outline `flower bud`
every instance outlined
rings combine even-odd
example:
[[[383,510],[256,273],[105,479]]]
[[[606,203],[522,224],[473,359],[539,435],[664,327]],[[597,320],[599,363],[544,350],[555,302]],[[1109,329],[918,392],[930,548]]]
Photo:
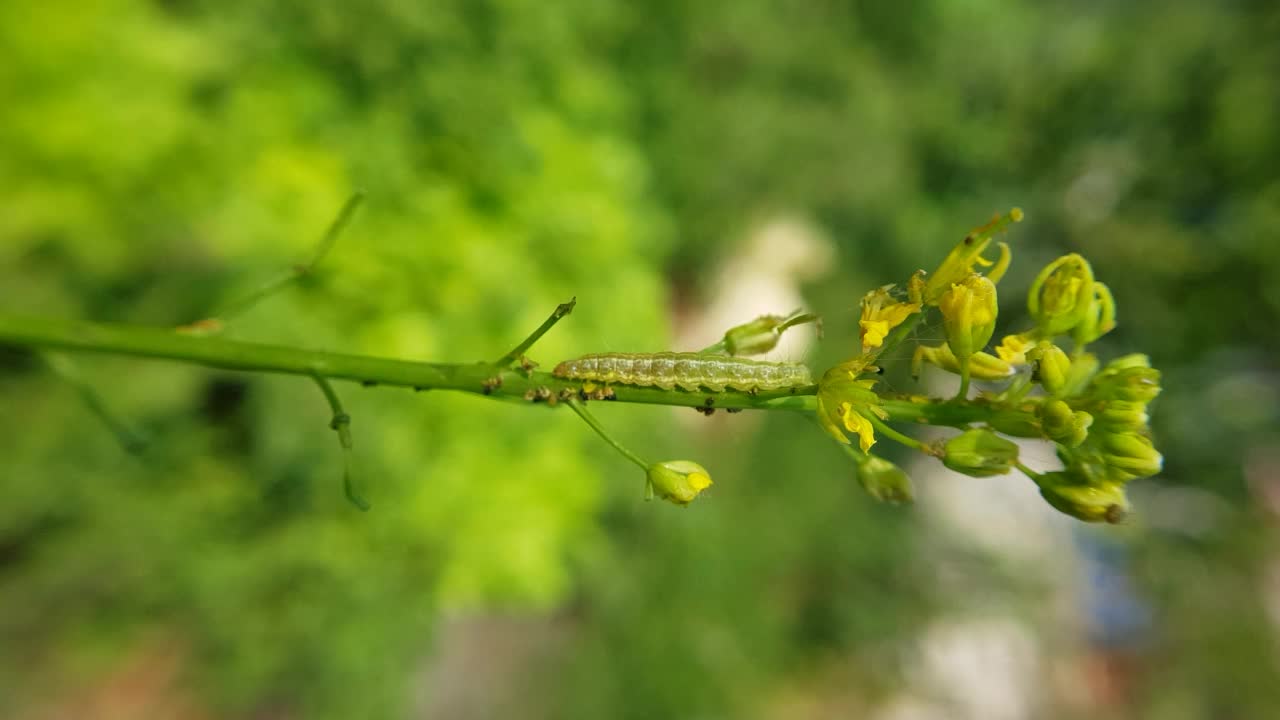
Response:
[[[960,373],[959,362],[947,345],[932,347],[919,345],[914,353],[911,367],[913,377],[919,377],[923,363],[927,362],[949,372]],[[993,381],[1006,379],[1015,372],[1012,366],[999,358],[984,352],[976,352],[970,358],[970,374],[973,379]]]
[[[1110,371],[1117,371],[1135,368],[1151,368],[1149,356],[1141,353],[1133,353],[1115,358],[1108,363],[1105,370]]]
[[[1122,487],[1112,483],[1092,484],[1082,484],[1074,481],[1067,472],[1051,472],[1040,476],[1037,481],[1042,497],[1052,506],[1061,512],[1086,522],[1099,522],[1118,523],[1127,515],[1129,505]]]
[[[1105,386],[1109,391],[1108,398],[1131,402],[1147,403],[1154,399],[1161,391],[1159,371],[1152,368],[1135,368],[1124,370],[1109,376],[1105,382]]]
[[[678,460],[657,463],[650,466],[647,471],[647,477],[649,488],[660,497],[678,505],[686,506],[696,498],[701,491],[713,484],[707,471],[699,464],[689,461]]]
[[[1089,263],[1081,256],[1073,253],[1057,259],[1044,268],[1033,283],[1028,295],[1028,307],[1031,315],[1039,327],[1042,335],[1050,337],[1070,332],[1085,319],[1094,298],[1093,275]]]
[[[1078,346],[1082,346],[1096,340],[1114,328],[1116,323],[1115,317],[1116,313],[1114,299],[1109,289],[1105,284],[1095,281],[1093,285],[1093,297],[1079,324],[1072,331],[1073,339]]]
[[[1159,371],[1150,367],[1148,358],[1141,354],[1133,354],[1113,360],[1092,378],[1085,392],[1092,400],[1101,403],[1125,402],[1146,405],[1161,392],[1160,381],[1161,375]]]
[[[857,478],[865,490],[873,497],[880,501],[895,504],[913,502],[914,496],[911,481],[905,472],[895,464],[876,455],[866,454],[858,461]]]
[[[1063,350],[1053,343],[1043,340],[1027,357],[1036,363],[1036,378],[1043,388],[1053,397],[1061,397],[1066,386],[1071,368],[1071,361]]]
[[[1062,400],[1050,400],[1042,405],[1039,413],[1044,434],[1051,439],[1069,447],[1076,447],[1083,443],[1093,422],[1093,415],[1084,411],[1074,411]]]
[[[783,332],[790,327],[804,323],[820,321],[817,315],[797,312],[785,317],[773,315],[761,316],[749,322],[732,328],[725,333],[722,343],[726,352],[733,356],[747,356],[764,354],[774,349],[777,345]]]
[[[1107,433],[1102,437],[1103,460],[1117,478],[1122,481],[1155,475],[1161,471],[1163,463],[1162,455],[1154,448],[1150,439],[1145,436],[1130,432],[1123,433]]]
[[[918,270],[908,279],[907,288],[907,293],[909,302],[923,306],[925,292],[927,285],[925,278],[926,274],[925,270]]]
[[[1149,419],[1145,403],[1122,401],[1109,401],[1103,405],[1103,409],[1095,413],[1095,420],[1099,426],[1109,432],[1136,431],[1147,427]]]
[[[995,283],[982,276],[973,274],[959,283],[951,285],[938,302],[943,316],[948,345],[957,359],[962,363],[975,353],[983,349],[993,334],[998,311]]]
[[[971,429],[949,439],[944,446],[943,464],[951,470],[975,477],[986,477],[1008,473],[1018,458],[1018,446],[1011,441],[985,429]]]
[[[1045,434],[1040,422],[1031,418],[1025,413],[1007,413],[999,412],[992,415],[988,420],[992,428],[1001,433],[1015,437],[1030,438],[1043,438]]]

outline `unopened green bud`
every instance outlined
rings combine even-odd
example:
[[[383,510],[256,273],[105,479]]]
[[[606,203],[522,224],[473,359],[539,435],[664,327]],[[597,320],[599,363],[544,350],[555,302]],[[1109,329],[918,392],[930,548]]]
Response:
[[[1159,371],[1150,367],[1148,358],[1141,354],[1133,354],[1112,360],[1094,379],[1089,389],[1091,394],[1099,400],[1107,401],[1118,400],[1127,402],[1148,403],[1161,392],[1160,381],[1161,375]]]
[[[924,270],[917,270],[909,279],[907,285],[908,300],[918,305],[923,305],[926,286],[926,282],[925,278],[926,274]]]
[[[773,315],[761,316],[747,323],[733,327],[725,333],[722,343],[726,352],[733,356],[749,356],[767,353],[776,347],[784,330],[799,324],[820,321],[817,315],[797,312],[785,317]]]
[[[959,362],[947,344],[934,347],[919,345],[914,353],[912,363],[912,373],[917,379],[924,363],[929,363],[949,372],[960,373]],[[971,355],[969,368],[971,377],[975,379],[992,381],[1005,379],[1014,373],[1014,368],[1002,359],[985,352],[978,352]]]
[[[1129,504],[1122,487],[1112,483],[1094,484],[1082,484],[1077,482],[1066,472],[1051,472],[1040,476],[1037,480],[1042,497],[1052,506],[1065,514],[1087,522],[1098,522],[1119,523],[1128,513]]]
[[[1095,420],[1100,427],[1110,432],[1135,431],[1147,427],[1149,419],[1145,403],[1122,401],[1110,401],[1105,404],[1103,409],[1095,413]]]
[[[993,429],[1006,435],[1025,438],[1044,438],[1044,433],[1041,423],[1026,412],[996,412],[987,420]]]
[[[1011,441],[985,429],[971,429],[948,440],[944,446],[943,464],[951,470],[975,477],[987,477],[1007,473],[1012,469],[1018,458],[1018,446]]]
[[[1145,436],[1130,432],[1105,434],[1102,439],[1103,451],[1103,459],[1109,470],[1114,471],[1116,478],[1122,481],[1155,475],[1161,471],[1163,463],[1162,455],[1154,448],[1150,439]]]
[[[855,452],[854,457],[858,459],[857,476],[860,483],[870,495],[880,501],[895,504],[912,502],[914,497],[911,481],[905,472],[895,464],[876,455],[864,454],[860,457]]]
[[[1091,306],[1094,296],[1092,271],[1088,262],[1081,256],[1073,253],[1057,259],[1045,267],[1034,281],[1028,295],[1028,309],[1043,335],[1050,337],[1070,332],[1083,321]]]
[[[1109,289],[1105,284],[1095,281],[1093,285],[1093,298],[1081,320],[1075,327],[1072,333],[1074,341],[1079,347],[1096,340],[1114,328],[1116,323],[1116,313],[1114,299]]]
[[[974,274],[953,285],[940,297],[939,306],[943,316],[948,345],[957,359],[963,363],[971,356],[985,347],[993,334],[998,312],[996,287],[988,278]]]
[[[1061,397],[1066,387],[1071,368],[1071,362],[1066,353],[1056,345],[1047,341],[1043,341],[1027,356],[1037,363],[1036,378],[1041,385],[1052,397]]]
[[[1046,436],[1069,447],[1077,447],[1087,438],[1089,428],[1093,422],[1092,414],[1084,411],[1074,411],[1062,400],[1050,400],[1042,405],[1040,409],[1041,424]]]
[[[699,464],[689,461],[678,460],[662,462],[651,465],[647,471],[648,487],[660,497],[678,505],[686,506],[695,499],[701,491],[713,484],[707,471]]]

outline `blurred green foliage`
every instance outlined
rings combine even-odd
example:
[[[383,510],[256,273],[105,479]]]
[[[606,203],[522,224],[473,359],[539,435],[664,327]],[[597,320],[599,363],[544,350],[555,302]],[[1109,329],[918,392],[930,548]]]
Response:
[[[545,364],[585,351],[667,349],[670,298],[707,299],[711,272],[755,226],[779,212],[806,216],[836,241],[839,259],[805,293],[830,329],[816,364],[847,354],[859,295],[936,259],[969,226],[1015,203],[1027,211],[1003,291],[1002,329],[1027,325],[1014,297],[1055,253],[1081,251],[1114,290],[1122,316],[1102,351],[1146,351],[1166,374],[1154,421],[1167,471],[1134,499],[1147,524],[1117,532],[1154,623],[1128,711],[1160,717],[1265,716],[1280,700],[1265,581],[1274,577],[1275,515],[1244,468],[1275,484],[1280,306],[1280,6],[1268,2],[1032,3],[1012,0],[705,4],[514,0],[270,2],[8,0],[0,5],[0,303],[5,311],[164,325],[195,321],[302,258],[354,186],[371,201],[315,275],[236,321],[232,336],[398,357],[466,361],[498,357],[572,294],[580,304],[532,353]],[[551,647],[521,714],[596,717],[784,716],[788,697],[854,694],[869,706],[907,682],[906,644],[939,612],[998,605],[1047,624],[1038,581],[982,560],[910,509],[877,506],[862,493],[846,460],[807,424],[783,416],[699,443],[659,408],[601,408],[600,418],[654,458],[698,457],[718,480],[709,498],[688,511],[639,503],[644,479],[570,415],[453,396],[339,388],[352,415],[357,467],[375,510],[356,514],[340,494],[341,461],[321,395],[299,379],[237,376],[143,361],[83,357],[79,369],[151,443],[140,457],[125,455],[67,386],[27,354],[1,353],[0,713],[8,716],[92,701],[119,669],[172,646],[183,659],[179,686],[195,706],[229,716],[386,717],[411,711],[441,617],[483,609],[562,616],[574,629]],[[965,580],[941,583],[927,557],[966,567]]]

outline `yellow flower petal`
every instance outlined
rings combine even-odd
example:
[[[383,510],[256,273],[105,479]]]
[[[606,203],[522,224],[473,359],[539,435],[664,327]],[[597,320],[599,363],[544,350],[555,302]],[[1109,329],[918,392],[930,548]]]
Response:
[[[864,348],[870,348],[882,346],[884,340],[891,328],[888,322],[873,320],[861,320],[860,325],[862,333],[861,341]]]
[[[1027,363],[1026,352],[1035,345],[1021,334],[1012,334],[1004,337],[996,350],[997,355],[1008,364],[1018,365]]]
[[[840,416],[846,429],[858,435],[860,440],[860,446],[863,452],[868,452],[875,443],[874,430],[872,424],[865,417],[854,411],[850,403],[842,403],[840,407]]]
[[[894,302],[888,291],[894,286],[888,285],[866,293],[861,302],[860,334],[864,351],[871,348],[880,347],[889,331],[903,322],[911,315],[920,311],[920,304],[911,302]]]

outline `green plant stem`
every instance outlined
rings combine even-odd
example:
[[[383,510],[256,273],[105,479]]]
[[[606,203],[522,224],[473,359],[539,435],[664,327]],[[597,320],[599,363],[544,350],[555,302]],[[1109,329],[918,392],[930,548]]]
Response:
[[[1043,474],[1035,471],[1023,464],[1019,461],[1015,461],[1014,466],[1024,474],[1038,484],[1042,481]]]
[[[43,352],[41,355],[47,366],[73,388],[85,406],[105,425],[125,451],[134,455],[140,454],[146,449],[147,441],[114,413],[96,389],[80,375],[74,363],[62,354],[54,352]]]
[[[586,408],[583,402],[577,398],[572,397],[565,401],[575,413],[585,422],[604,440],[626,458],[647,472],[649,464],[615,440]]]
[[[544,322],[523,341],[493,364],[497,367],[505,369],[510,366],[528,350],[561,319],[571,313],[576,305],[576,296],[566,303],[561,303]]]
[[[954,400],[960,402],[966,400],[969,392],[971,375],[970,368],[970,358],[966,357],[959,360],[960,368],[960,385]]]
[[[926,444],[916,439],[906,435],[894,429],[881,420],[872,413],[866,413],[864,416],[878,432],[900,444],[914,449],[931,456],[937,456],[936,452]]]
[[[913,333],[922,321],[928,308],[927,307],[911,315],[886,336],[876,354],[877,359],[883,357]]]
[[[400,360],[246,342],[186,334],[167,329],[12,316],[0,313],[0,343],[35,350],[48,349],[152,358],[231,370],[308,376],[426,390],[452,390],[516,401],[534,401],[541,390],[554,394],[579,392],[583,383],[539,372],[497,369],[490,363],[431,363]],[[620,402],[706,408],[735,409],[783,410],[815,413],[817,385],[756,392],[730,391],[712,393],[617,385],[612,386],[613,398]],[[884,397],[880,403],[892,421],[958,427],[975,422],[991,422],[998,417],[1011,424],[1017,421],[1034,424],[1033,413],[999,408],[976,401],[958,403],[915,396]]]

